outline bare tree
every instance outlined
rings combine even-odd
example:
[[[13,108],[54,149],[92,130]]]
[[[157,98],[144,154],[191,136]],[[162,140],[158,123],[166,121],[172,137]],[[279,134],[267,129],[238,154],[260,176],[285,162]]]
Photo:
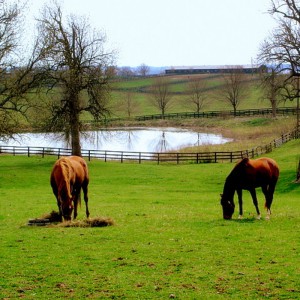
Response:
[[[237,108],[247,95],[248,90],[247,81],[246,83],[247,76],[243,70],[243,67],[237,66],[233,68],[229,68],[222,76],[223,80],[223,83],[220,89],[219,95],[222,101],[225,99],[228,103],[232,105],[234,111],[234,115],[236,115]]]
[[[114,52],[105,52],[104,48],[105,40],[105,35],[90,28],[87,19],[74,16],[70,16],[65,20],[60,6],[55,2],[53,6],[45,6],[41,16],[38,20],[39,28],[39,32],[37,38],[36,56],[39,57],[39,71],[47,80],[49,89],[55,88],[55,93],[60,95],[56,102],[53,102],[51,106],[51,118],[47,125],[48,130],[62,130],[71,141],[72,153],[75,155],[81,155],[80,134],[82,127],[80,116],[83,112],[88,112],[96,121],[109,114],[110,110],[108,105],[109,101],[109,78],[112,73],[110,67],[112,64],[114,56]]]
[[[123,67],[118,68],[118,73],[117,71],[118,76],[126,78],[129,78],[135,76],[135,72],[133,71],[131,67],[125,66]]]
[[[270,35],[270,36],[265,39],[260,48],[258,56],[259,60],[266,65],[271,65],[279,73],[289,73],[291,81],[295,77],[299,82],[300,72],[300,5],[299,0],[271,0],[271,5],[270,14],[273,15],[277,22],[277,26]],[[296,127],[299,133],[300,129],[299,104],[299,86],[297,83],[297,91],[289,94],[295,97],[290,100],[297,99],[297,122]],[[291,87],[294,83],[286,83]]]
[[[30,68],[32,67],[32,62],[29,62],[27,66],[23,62],[23,68],[17,65],[23,60],[18,56],[21,52],[20,43],[21,43],[22,23],[22,10],[24,7],[21,2],[10,2],[6,0],[0,0],[0,137],[3,138],[8,135],[12,135],[19,127],[20,116],[25,117],[29,106],[28,98],[26,96],[27,91],[33,86],[33,77],[28,76]]]
[[[148,75],[150,71],[150,67],[145,64],[141,64],[137,69],[138,74],[144,77]]]
[[[271,0],[271,8],[269,12],[277,21],[277,26],[270,35],[270,36],[265,39],[260,48],[258,58],[260,62],[266,64],[266,65],[271,64],[274,69],[278,72],[288,71],[292,74],[299,72],[300,68],[300,17],[299,0]]]
[[[270,70],[261,73],[260,76],[260,84],[262,88],[263,94],[263,99],[266,99],[271,105],[272,111],[272,115],[275,119],[276,115],[276,110],[279,104],[285,100],[285,87],[284,89],[286,76],[277,73],[274,69],[270,68]]]
[[[132,115],[132,114],[137,112],[139,108],[139,105],[135,98],[135,96],[133,92],[132,91],[128,91],[124,93],[123,92],[122,97],[118,105],[118,109],[121,110],[126,113],[126,114],[130,119]]]
[[[168,78],[163,76],[160,76],[155,78],[152,85],[151,84],[150,93],[150,100],[153,105],[160,110],[163,119],[167,110],[170,106],[172,98],[172,95],[170,89],[170,84]]]
[[[205,81],[200,77],[195,77],[197,78],[193,78],[187,83],[186,88],[187,98],[186,96],[185,103],[186,103],[190,106],[192,105],[198,114],[203,107],[203,106],[207,97],[207,87]]]

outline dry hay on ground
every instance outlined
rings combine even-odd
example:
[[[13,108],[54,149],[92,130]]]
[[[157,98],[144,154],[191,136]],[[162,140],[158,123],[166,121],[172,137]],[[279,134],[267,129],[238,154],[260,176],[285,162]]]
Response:
[[[61,227],[102,227],[111,226],[115,224],[113,220],[114,219],[112,219],[108,217],[96,217],[87,219],[81,220],[75,220],[58,223],[57,225],[54,226]]]
[[[41,219],[48,219],[50,223],[61,222],[62,222],[62,219],[59,213],[53,210],[51,213],[42,215],[40,218]]]
[[[102,227],[111,226],[115,224],[114,220],[112,218],[106,217],[98,217],[90,218],[82,220],[75,220],[62,222],[62,220],[58,212],[52,211],[51,213],[42,215],[40,218],[29,220],[28,225],[44,226],[59,227]]]

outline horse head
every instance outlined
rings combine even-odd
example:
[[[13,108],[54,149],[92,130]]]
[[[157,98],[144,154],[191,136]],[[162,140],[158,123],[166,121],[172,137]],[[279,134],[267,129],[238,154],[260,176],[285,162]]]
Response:
[[[61,213],[64,219],[64,220],[69,221],[71,220],[71,217],[73,209],[73,202],[72,204],[73,199],[71,194],[70,194],[66,191],[62,190],[59,196],[60,208]]]
[[[231,219],[235,209],[235,205],[233,201],[233,199],[230,199],[223,194],[221,194],[221,203],[223,210],[223,218],[226,219]]]

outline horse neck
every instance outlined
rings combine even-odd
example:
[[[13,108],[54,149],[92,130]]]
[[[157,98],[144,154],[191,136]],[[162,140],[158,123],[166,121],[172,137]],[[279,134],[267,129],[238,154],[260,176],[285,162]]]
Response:
[[[71,168],[67,161],[63,161],[61,164],[62,179],[61,184],[61,189],[65,189],[67,195],[71,198],[72,194],[71,196],[70,180],[71,182]]]
[[[223,194],[224,198],[228,199],[229,200],[233,200],[234,195],[235,191],[234,179],[232,175],[231,177],[230,174],[226,179],[223,190]]]

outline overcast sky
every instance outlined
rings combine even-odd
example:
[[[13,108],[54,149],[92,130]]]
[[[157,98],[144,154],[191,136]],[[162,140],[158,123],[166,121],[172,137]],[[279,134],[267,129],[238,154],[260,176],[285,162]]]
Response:
[[[250,64],[255,61],[260,43],[265,39],[275,25],[273,19],[267,12],[270,7],[270,0],[62,0],[61,5],[65,14],[87,15],[92,26],[105,32],[108,38],[107,46],[118,50],[117,66],[137,66],[143,63],[150,66],[238,65],[245,64]],[[36,15],[43,4],[51,0],[31,0],[31,12]]]

